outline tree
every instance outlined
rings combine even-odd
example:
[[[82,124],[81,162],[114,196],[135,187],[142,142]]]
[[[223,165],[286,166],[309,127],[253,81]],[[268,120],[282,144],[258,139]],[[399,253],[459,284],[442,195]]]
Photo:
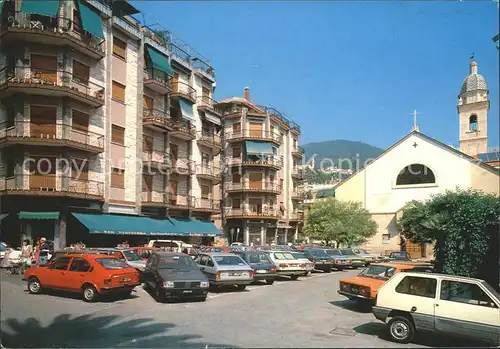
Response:
[[[363,208],[361,202],[347,202],[339,201],[333,197],[325,200],[315,202],[310,209],[305,226],[305,233],[311,238],[325,241],[328,244],[332,242],[336,242],[338,247],[339,244],[345,244],[349,246],[354,246],[364,243],[367,239],[375,234],[378,228],[376,223],[372,220],[369,212]]]
[[[494,287],[498,287],[499,249],[500,197],[485,194],[480,191],[470,189],[466,190],[458,189],[433,196],[426,202],[410,202],[403,210],[403,214],[398,223],[399,230],[410,241],[422,243],[435,243],[434,254],[437,262],[435,270],[448,274],[481,278],[487,281]]]

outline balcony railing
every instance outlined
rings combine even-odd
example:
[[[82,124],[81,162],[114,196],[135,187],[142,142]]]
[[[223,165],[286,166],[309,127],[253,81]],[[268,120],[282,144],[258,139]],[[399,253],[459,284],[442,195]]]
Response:
[[[237,183],[227,182],[226,185],[227,191],[242,191],[259,192],[263,192],[280,193],[281,190],[278,184],[265,182],[255,182]]]
[[[172,136],[173,136],[185,139],[196,139],[196,127],[193,125],[188,121],[183,119],[183,120],[174,121],[173,124],[173,129]]]
[[[212,165],[205,165],[201,164],[196,166],[196,172],[197,176],[198,176],[211,179],[215,179],[217,180],[221,178],[221,171],[219,167]]]
[[[167,197],[166,193],[155,191],[144,191],[143,190],[141,200],[142,198],[142,203],[143,205],[154,206],[162,206],[166,205],[167,201]]]
[[[150,68],[144,71],[144,85],[160,93],[165,94],[172,90],[172,81],[170,76],[164,72],[154,68]]]
[[[181,175],[189,175],[194,174],[196,170],[196,166],[195,162],[186,158],[181,158],[173,159],[171,158],[169,159],[172,172],[173,173]]]
[[[289,215],[289,219],[292,220],[303,220],[304,218],[304,213],[302,212],[291,212]]]
[[[158,171],[154,169],[168,168],[170,164],[169,159],[167,155],[164,151],[160,150],[152,149],[154,150],[149,150],[143,151],[142,155],[143,167],[143,174],[148,167],[151,171],[151,175]]]
[[[214,148],[220,149],[221,147],[221,138],[218,134],[202,131],[198,131],[198,135],[197,139],[199,144],[205,145],[209,147]]]
[[[222,116],[222,111],[221,109],[217,107],[217,102],[208,96],[206,95],[201,95],[203,96],[198,96],[197,101],[197,105],[199,110],[205,110],[217,115],[218,116]]]
[[[164,110],[156,109],[151,109],[143,108],[143,124],[153,126],[168,130],[173,130],[173,123],[168,112]]]
[[[174,193],[167,193],[167,203],[166,201],[167,206],[177,208],[188,208],[193,206],[193,197],[189,195],[178,194]]]
[[[104,87],[91,81],[86,81],[80,77],[75,75],[71,72],[63,70],[42,69],[20,66],[13,68],[6,67],[0,70],[0,88],[12,88],[14,93],[21,88],[22,92],[40,95],[51,95],[72,97],[81,102],[89,104],[94,107],[99,107],[104,105]]]
[[[37,124],[26,121],[14,121],[13,123],[5,122],[0,124],[0,143],[13,143],[24,144],[47,145],[55,145],[71,147],[95,153],[100,153],[104,151],[104,136],[90,131],[85,131],[74,128],[68,124],[57,123],[51,124]]]
[[[281,216],[279,210],[272,208],[266,208],[255,206],[251,206],[246,208],[237,208],[225,207],[225,213],[226,217],[231,218],[248,217],[265,218],[269,218],[276,219]]]
[[[221,201],[208,198],[193,198],[192,203],[193,201],[193,209],[201,211],[214,212],[216,212],[220,211],[220,202]]]
[[[70,196],[84,198],[103,198],[104,189],[104,183],[80,178],[75,178],[68,176],[58,175],[22,174],[9,177],[0,178],[0,191],[11,195],[52,196]]]
[[[173,81],[172,84],[172,97],[182,97],[187,99],[194,103],[196,103],[196,91],[190,84],[180,81]]]
[[[233,132],[233,131],[226,133],[226,139],[229,141],[238,141],[246,139],[251,139],[272,142],[279,145],[283,142],[280,134],[273,133],[268,131],[260,130],[252,130],[242,129],[244,130]]]
[[[299,200],[303,199],[304,195],[304,192],[299,190],[292,190],[291,192],[291,196],[292,200]]]
[[[226,164],[229,166],[259,166],[270,167],[278,169],[283,166],[283,161],[281,157],[277,156],[260,156],[256,158],[246,157],[226,157]]]
[[[296,148],[292,150],[292,155],[295,156],[302,157],[304,154],[304,149],[302,147],[298,146]]]
[[[12,40],[13,44],[18,44],[19,40],[27,41],[43,45],[53,45],[68,46],[94,59],[102,59],[105,54],[105,43],[102,39],[95,37],[89,33],[84,31],[80,33],[74,30],[73,20],[63,17],[52,18],[38,15],[36,19],[30,14],[22,12],[3,14],[3,18],[9,18],[1,23],[2,41]]]
[[[304,174],[303,171],[297,168],[293,168],[295,169],[292,169],[291,173],[292,177],[299,179],[303,179],[304,178]]]

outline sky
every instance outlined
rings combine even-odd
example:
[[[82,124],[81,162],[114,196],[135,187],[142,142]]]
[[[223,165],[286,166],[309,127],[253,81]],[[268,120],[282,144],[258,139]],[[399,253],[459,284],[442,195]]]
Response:
[[[249,87],[252,101],[258,104],[273,106],[301,126],[300,144],[338,139],[360,141],[386,149],[412,130],[413,111],[417,109],[420,131],[447,144],[458,145],[458,114],[456,109],[461,82],[469,74],[469,60],[473,52],[479,66],[479,71],[487,80],[491,103],[488,122],[489,146],[498,146],[499,139],[499,53],[492,39],[499,29],[497,1],[464,0],[451,2],[423,1],[352,2],[334,1],[327,2],[299,1],[201,1],[132,1],[145,14],[137,16],[154,28],[167,29],[213,63],[217,79],[215,99],[242,96],[245,87]]]

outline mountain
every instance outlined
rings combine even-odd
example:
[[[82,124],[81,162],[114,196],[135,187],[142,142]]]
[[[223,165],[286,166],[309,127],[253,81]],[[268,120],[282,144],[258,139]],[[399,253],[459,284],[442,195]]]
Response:
[[[304,152],[304,165],[309,163],[314,156],[314,164],[315,169],[323,170],[329,167],[334,167],[349,170],[349,169],[355,172],[364,166],[365,162],[371,159],[374,159],[385,150],[359,141],[339,140],[309,143],[302,145]],[[320,176],[314,176],[313,182],[322,182],[333,177],[337,177],[337,174],[327,173],[321,173]],[[344,179],[349,173],[345,173],[341,175]]]

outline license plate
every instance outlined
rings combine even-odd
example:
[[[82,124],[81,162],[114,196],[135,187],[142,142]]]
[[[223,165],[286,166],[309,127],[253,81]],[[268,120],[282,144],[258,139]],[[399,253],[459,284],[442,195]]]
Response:
[[[288,267],[297,267],[297,265],[295,264],[292,264],[288,265]]]
[[[256,273],[261,273],[259,274],[263,273],[267,273],[267,270],[257,270]]]
[[[192,293],[192,290],[184,290],[183,293]]]
[[[322,261],[317,261],[316,264],[323,264],[326,262]]]
[[[351,289],[352,293],[358,293],[359,291],[360,290],[356,287],[352,287]]]
[[[240,276],[243,274],[241,273],[234,272],[232,273],[228,273],[229,276]]]
[[[129,278],[121,278],[120,281],[122,283],[128,282],[132,280]]]

